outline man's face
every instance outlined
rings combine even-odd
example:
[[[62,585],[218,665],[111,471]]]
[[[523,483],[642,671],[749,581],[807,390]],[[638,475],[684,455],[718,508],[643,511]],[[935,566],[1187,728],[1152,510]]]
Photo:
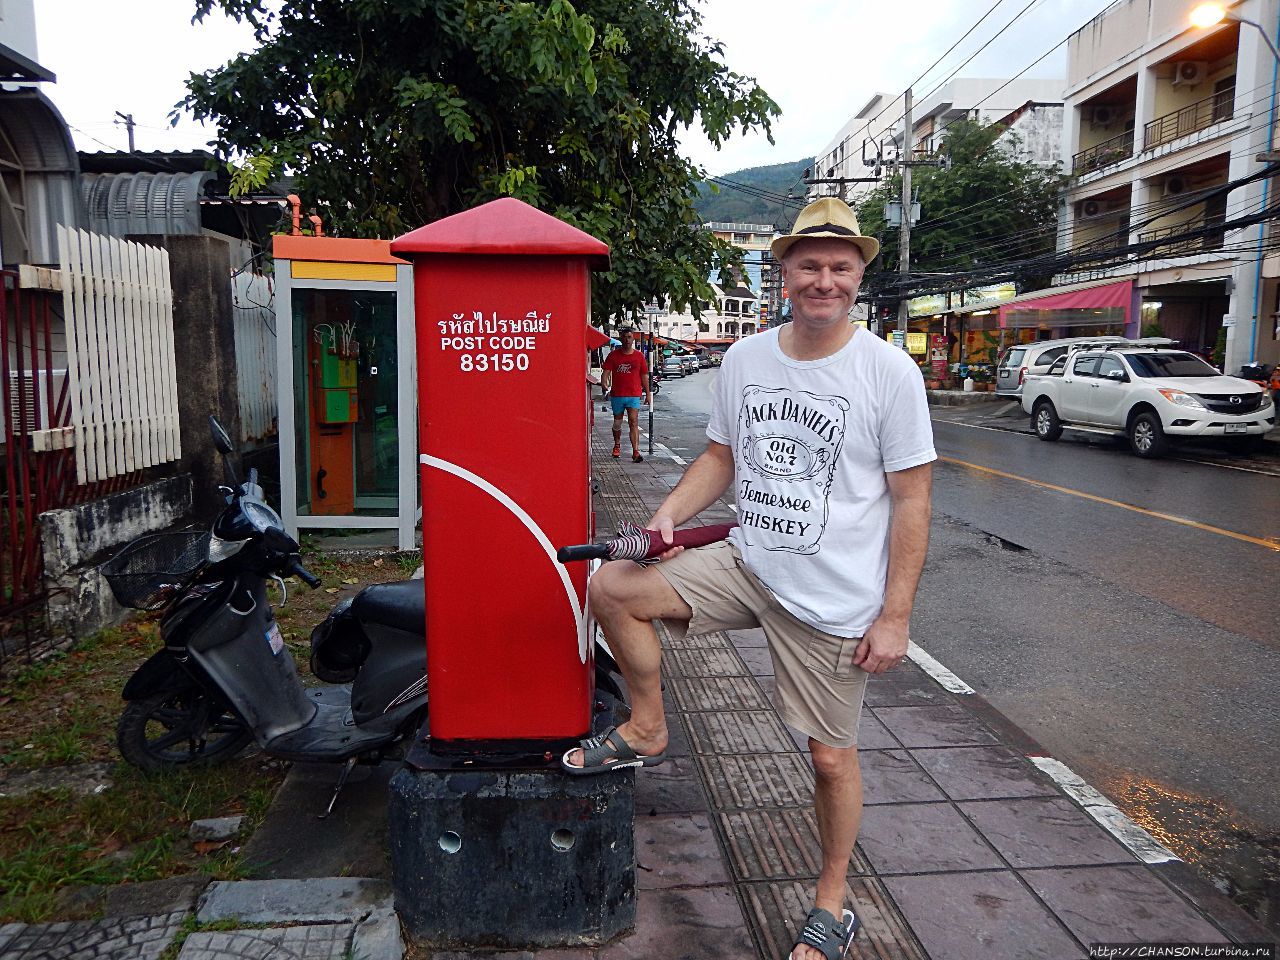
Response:
[[[634,335],[628,332],[624,332],[621,336],[622,349],[627,350],[632,349],[634,341]]]
[[[858,292],[865,268],[861,251],[849,242],[832,238],[815,238],[800,241],[791,247],[782,261],[782,270],[792,304],[794,321],[819,327],[848,323],[848,315]]]

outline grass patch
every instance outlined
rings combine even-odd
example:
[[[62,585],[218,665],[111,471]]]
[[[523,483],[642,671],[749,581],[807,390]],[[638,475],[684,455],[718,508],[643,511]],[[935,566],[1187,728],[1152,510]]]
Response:
[[[61,790],[21,797],[0,797],[0,921],[42,922],[57,915],[60,891],[73,886],[149,881],[198,871],[218,879],[239,879],[245,875],[240,856],[228,847],[203,856],[195,851],[188,839],[189,823],[196,819],[244,814],[247,835],[262,822],[286,766],[257,756],[239,758],[218,766],[149,777],[118,761],[114,729],[125,704],[119,693],[132,672],[161,646],[158,615],[151,614],[83,639],[73,648],[19,668],[0,679],[0,784],[9,772],[87,762],[114,762],[110,789],[88,797]],[[405,556],[337,556],[312,553],[305,561],[326,581],[323,589],[312,591],[297,583],[290,585],[288,604],[276,612],[288,645],[306,682],[310,632],[339,600],[369,584],[404,579],[408,574],[398,558]]]
[[[77,796],[66,790],[43,794],[34,804],[31,797],[0,797],[0,919],[37,923],[53,916],[59,889],[73,886],[148,881],[194,872],[206,873],[216,879],[240,879],[244,874],[239,855],[226,848],[206,857],[196,853],[187,837],[191,820],[244,814],[249,833],[260,823],[284,774],[258,757],[239,759],[221,766],[151,777],[118,763],[111,788],[97,795]]]

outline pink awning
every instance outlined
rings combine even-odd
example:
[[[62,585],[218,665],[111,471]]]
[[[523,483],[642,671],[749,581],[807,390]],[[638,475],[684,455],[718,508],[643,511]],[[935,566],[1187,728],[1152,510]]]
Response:
[[[999,307],[999,324],[1001,328],[1033,325],[1040,323],[1063,326],[1129,322],[1133,319],[1134,280],[1126,279],[1120,281],[1067,290],[1054,294],[1053,288],[1024,295]]]

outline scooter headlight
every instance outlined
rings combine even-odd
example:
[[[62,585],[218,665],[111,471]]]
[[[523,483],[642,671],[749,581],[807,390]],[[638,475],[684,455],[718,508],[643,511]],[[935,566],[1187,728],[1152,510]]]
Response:
[[[283,524],[281,519],[275,511],[264,503],[260,501],[246,499],[240,504],[245,516],[257,532],[261,533],[273,527],[283,529]]]

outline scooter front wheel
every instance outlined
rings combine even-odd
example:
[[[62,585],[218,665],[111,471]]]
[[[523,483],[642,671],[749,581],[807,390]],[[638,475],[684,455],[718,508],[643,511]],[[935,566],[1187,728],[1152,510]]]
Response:
[[[165,690],[128,704],[117,726],[117,747],[126,762],[148,773],[170,771],[196,764],[210,764],[230,760],[252,740],[252,733],[231,710],[199,688],[188,687],[180,690]]]

